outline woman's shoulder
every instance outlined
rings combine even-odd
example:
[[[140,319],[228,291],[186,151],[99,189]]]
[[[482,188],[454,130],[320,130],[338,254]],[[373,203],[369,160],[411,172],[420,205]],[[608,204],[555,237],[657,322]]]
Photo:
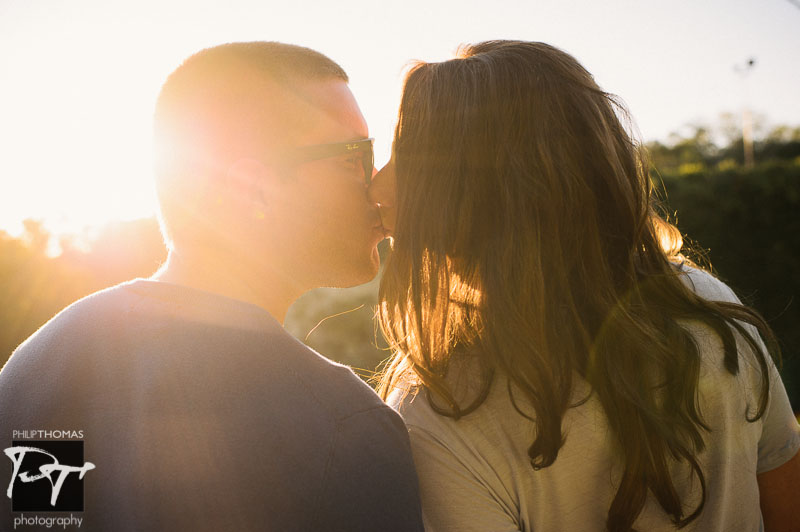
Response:
[[[482,366],[480,356],[475,353],[458,352],[451,356],[446,373],[441,382],[450,396],[450,400],[455,402],[461,410],[473,411],[470,405],[483,403],[489,391],[493,389],[494,371],[488,371]],[[427,419],[431,413],[433,419],[460,417],[456,416],[441,415],[442,412],[453,412],[453,407],[443,397],[423,385],[413,372],[409,370],[405,375],[395,381],[393,388],[387,399],[388,404],[406,418]]]
[[[404,388],[399,384],[387,398],[386,403],[400,415],[408,430],[412,448],[418,460],[421,454],[432,454],[459,455],[464,451],[465,446],[474,435],[468,426],[472,423],[465,424],[462,419],[457,422],[454,418],[437,412],[431,405],[431,399],[424,385],[414,385]]]
[[[699,267],[685,262],[674,265],[677,271],[680,279],[696,294],[706,300],[722,302],[742,303],[730,287],[710,272]]]
[[[444,380],[451,399],[458,406],[459,414],[443,397],[411,377],[407,380],[398,382],[387,398],[387,404],[399,413],[411,432],[424,432],[426,437],[435,439],[448,448],[457,448],[464,442],[482,438],[482,434],[496,434],[514,413],[513,406],[509,400],[504,378],[500,375],[488,376],[479,372],[473,363],[456,363],[451,365]]]
[[[419,426],[427,428],[432,421],[436,419],[434,413],[425,397],[424,387],[405,381],[396,384],[394,388],[385,400],[389,406],[400,414],[407,426]]]

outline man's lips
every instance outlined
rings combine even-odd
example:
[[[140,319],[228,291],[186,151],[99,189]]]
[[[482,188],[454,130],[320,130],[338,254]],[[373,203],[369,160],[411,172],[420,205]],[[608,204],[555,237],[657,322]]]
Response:
[[[388,228],[386,228],[381,222],[373,227],[373,231],[380,233],[384,238],[388,238],[392,236],[393,234],[392,230]]]
[[[376,223],[378,224],[373,225],[372,230],[373,232],[378,233],[384,236],[385,239],[385,236],[386,230],[381,222]]]
[[[394,233],[395,213],[394,207],[385,203],[379,203],[378,205],[380,214],[381,222],[383,229],[385,238],[393,237]]]

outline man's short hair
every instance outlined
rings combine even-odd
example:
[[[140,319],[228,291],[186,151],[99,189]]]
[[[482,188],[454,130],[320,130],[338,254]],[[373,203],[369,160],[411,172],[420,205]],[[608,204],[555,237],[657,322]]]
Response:
[[[191,231],[198,223],[201,206],[193,199],[198,197],[198,176],[204,179],[224,173],[227,164],[232,163],[248,141],[254,142],[271,128],[280,128],[283,124],[249,124],[245,115],[256,112],[265,103],[251,87],[266,80],[285,88],[309,81],[336,79],[348,82],[348,77],[342,67],[324,55],[308,48],[284,43],[256,41],[224,44],[199,51],[188,58],[169,75],[158,96],[154,117],[155,169],[162,232],[168,246],[172,247],[176,239]],[[271,130],[273,136],[280,132]]]

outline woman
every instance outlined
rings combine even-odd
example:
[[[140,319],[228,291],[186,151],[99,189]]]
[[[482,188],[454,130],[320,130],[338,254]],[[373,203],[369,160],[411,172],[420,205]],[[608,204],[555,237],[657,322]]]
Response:
[[[759,530],[763,522],[769,530],[796,524],[783,521],[800,485],[800,432],[772,358],[779,355],[768,326],[754,311],[743,306],[726,285],[682,259],[680,234],[655,213],[646,163],[621,122],[624,111],[571,56],[543,43],[496,41],[465,47],[455,60],[414,66],[406,80],[390,164],[376,176],[370,194],[381,206],[385,227],[395,240],[380,289],[380,323],[396,353],[381,380],[381,394],[402,413],[408,425],[421,485],[425,518],[430,530],[642,530]]]

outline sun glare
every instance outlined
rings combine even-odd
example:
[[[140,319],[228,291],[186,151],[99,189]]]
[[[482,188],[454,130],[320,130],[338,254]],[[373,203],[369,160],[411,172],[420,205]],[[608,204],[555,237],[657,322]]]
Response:
[[[204,47],[237,40],[274,40],[305,45],[327,54],[344,67],[375,142],[376,163],[379,168],[388,158],[404,69],[411,59],[438,60],[449,58],[458,44],[492,38],[537,38],[561,46],[584,61],[612,91],[624,95],[646,138],[661,138],[695,116],[712,120],[719,107],[729,111],[740,105],[735,76],[730,66],[747,53],[772,58],[752,75],[752,95],[759,95],[759,108],[787,123],[795,123],[797,106],[791,105],[798,78],[785,51],[796,41],[794,29],[778,4],[763,11],[751,29],[766,42],[762,51],[739,39],[742,32],[731,17],[713,47],[698,55],[694,50],[708,35],[685,30],[687,16],[702,21],[718,14],[715,7],[658,8],[643,6],[620,11],[619,27],[640,28],[622,40],[594,33],[596,8],[590,3],[566,7],[552,0],[509,6],[509,10],[490,9],[477,2],[467,2],[469,9],[452,10],[447,4],[418,1],[354,11],[322,3],[314,6],[312,17],[303,2],[280,4],[235,0],[219,7],[182,1],[135,4],[125,8],[97,0],[76,3],[29,1],[0,3],[0,188],[0,230],[19,234],[24,219],[39,219],[54,233],[73,232],[112,220],[153,216],[155,209],[151,163],[151,119],[156,96],[162,82],[183,58]],[[652,37],[653,27],[631,23],[633,15],[652,20],[663,14],[662,36],[677,28],[688,31],[678,40]],[[657,64],[659,71],[644,75],[630,65]],[[692,75],[704,83],[688,90],[683,80]],[[648,43],[632,57],[628,41]],[[421,23],[420,11],[430,31],[407,32]],[[750,9],[741,5],[735,10],[739,18]],[[568,16],[543,16],[557,9]]]
[[[12,59],[25,74],[25,78],[4,86],[0,110],[6,124],[14,124],[14,128],[0,127],[0,141],[7,154],[0,161],[0,177],[4,191],[12,192],[14,200],[5,204],[0,215],[0,228],[12,233],[21,231],[23,219],[40,219],[47,230],[55,235],[80,232],[87,226],[97,226],[109,221],[152,216],[156,210],[152,183],[151,126],[152,104],[158,84],[129,75],[121,79],[102,66],[112,63],[112,58],[103,56],[101,49],[83,50],[80,42],[75,40],[69,54],[73,58],[78,51],[89,54],[87,60],[57,62],[46,60],[47,68],[33,68],[32,65],[45,64],[44,56],[55,52],[33,46]]]

